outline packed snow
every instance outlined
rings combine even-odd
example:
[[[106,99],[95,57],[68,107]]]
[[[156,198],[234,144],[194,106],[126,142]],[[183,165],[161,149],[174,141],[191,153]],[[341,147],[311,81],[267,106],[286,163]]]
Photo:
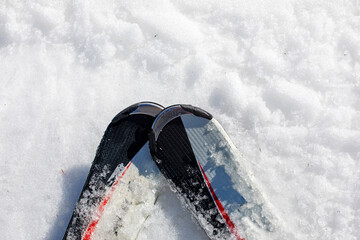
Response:
[[[206,109],[221,123],[244,158],[248,174],[253,178],[267,202],[280,218],[283,225],[296,239],[339,239],[360,240],[360,0],[339,1],[335,0],[276,0],[272,1],[256,0],[225,1],[133,0],[103,0],[14,1],[0,0],[0,231],[2,239],[45,239],[54,240],[62,238],[103,133],[108,123],[119,111],[136,102],[150,100],[166,106],[178,103],[188,103]],[[146,234],[154,239],[206,239],[204,232],[198,227],[171,192],[160,197],[157,210],[149,221]]]

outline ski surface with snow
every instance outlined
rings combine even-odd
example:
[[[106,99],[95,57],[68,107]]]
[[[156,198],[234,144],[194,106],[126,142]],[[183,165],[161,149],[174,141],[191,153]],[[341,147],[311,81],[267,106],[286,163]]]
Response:
[[[45,1],[0,0],[0,230],[2,239],[61,239],[64,233],[99,143],[108,123],[119,111],[136,102],[150,100],[166,106],[178,103],[187,103],[206,109],[220,122],[245,160],[247,174],[253,179],[266,201],[276,213],[285,229],[296,239],[339,239],[360,240],[360,4],[359,0],[339,1],[281,0],[199,1],[159,0],[149,1],[81,0]],[[145,223],[138,239],[207,239],[205,234],[169,189],[165,189],[155,205],[155,210]]]

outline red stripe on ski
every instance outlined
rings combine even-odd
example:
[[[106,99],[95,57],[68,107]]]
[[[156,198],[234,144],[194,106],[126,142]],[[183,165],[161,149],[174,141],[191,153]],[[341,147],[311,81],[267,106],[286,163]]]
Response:
[[[118,178],[109,191],[106,195],[102,202],[101,202],[95,218],[95,219],[91,221],[86,230],[83,238],[81,239],[84,240],[90,240],[93,233],[94,233],[96,226],[98,223],[104,211],[105,207],[114,191],[115,191],[117,185],[121,179],[124,175],[127,169],[130,167],[131,163],[130,161],[129,163]]]
[[[229,216],[218,198],[215,193],[204,171],[199,161],[198,164],[200,167],[202,173],[207,185],[219,210],[226,222],[230,230],[235,236],[237,240],[245,240],[245,239],[240,237],[234,224],[231,220]]]

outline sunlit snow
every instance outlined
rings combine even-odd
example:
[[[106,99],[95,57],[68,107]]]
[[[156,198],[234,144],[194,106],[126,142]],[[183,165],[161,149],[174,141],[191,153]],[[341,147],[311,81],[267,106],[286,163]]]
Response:
[[[339,1],[335,0],[289,0],[192,1],[144,0],[104,0],[12,1],[0,0],[0,227],[1,239],[43,239],[56,240],[62,238],[103,133],[111,119],[121,110],[136,102],[150,100],[166,106],[177,103],[188,103],[206,109],[222,124],[246,162],[246,170],[264,196],[268,204],[275,210],[283,225],[295,238],[320,240],[337,239],[355,240],[360,238],[360,0]],[[187,212],[180,207],[175,196],[169,190],[159,201],[158,209],[147,223],[145,234],[152,239],[206,239],[202,230],[195,226]]]

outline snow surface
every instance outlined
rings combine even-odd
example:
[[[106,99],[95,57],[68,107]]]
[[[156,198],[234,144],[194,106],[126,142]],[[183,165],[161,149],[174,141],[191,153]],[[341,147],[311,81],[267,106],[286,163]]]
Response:
[[[151,100],[166,106],[177,103],[188,103],[204,108],[213,114],[225,128],[238,149],[244,155],[249,173],[254,179],[267,200],[277,212],[286,228],[298,239],[360,239],[360,0],[306,0],[174,1],[161,0],[147,1],[87,0],[35,1],[0,0],[0,231],[2,239],[61,239],[106,126],[115,114],[129,105],[142,100]],[[154,239],[205,239],[201,228],[187,228],[193,224],[189,217],[187,221],[178,221],[178,215],[185,214],[171,195],[166,195],[150,226]]]

